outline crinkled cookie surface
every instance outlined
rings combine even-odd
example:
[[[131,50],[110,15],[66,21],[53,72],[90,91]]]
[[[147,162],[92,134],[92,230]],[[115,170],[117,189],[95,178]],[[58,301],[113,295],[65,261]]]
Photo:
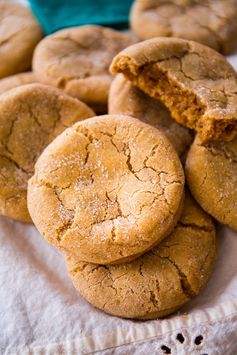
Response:
[[[105,115],[96,117],[76,124],[59,136],[45,150],[38,160],[36,166],[35,173],[30,181],[28,191],[28,205],[31,216],[35,224],[43,236],[51,243],[62,251],[86,261],[105,264],[122,262],[134,258],[149,249],[167,235],[174,226],[181,212],[183,197],[184,176],[182,166],[176,153],[171,144],[160,131],[136,119],[127,116],[113,115]]]
[[[26,222],[31,221],[27,208],[26,196],[27,190],[27,181],[34,172],[34,164],[40,154],[47,145],[60,133],[67,127],[79,120],[93,116],[93,111],[83,103],[53,88],[40,84],[29,84],[8,91],[1,95],[0,104],[0,210],[1,214]]]
[[[90,105],[97,111],[106,111],[108,93],[112,78],[109,72],[109,66],[114,56],[124,48],[134,43],[131,35],[113,30],[113,29],[92,25],[83,26],[61,30],[43,39],[37,47],[34,54],[33,63],[33,69],[37,79],[41,82],[61,88],[67,93],[80,99]]]
[[[186,175],[188,184],[195,198],[203,208],[206,211],[221,223],[225,224],[237,232],[237,139],[230,142],[223,142],[204,144],[201,143],[197,136],[188,154],[186,164]]]
[[[133,6],[131,14],[131,25],[133,30],[141,40],[144,40],[159,36],[170,37],[176,37],[199,42],[225,54],[231,53],[236,48],[237,42],[237,4],[236,0],[174,0],[170,1],[164,0],[136,0]]]
[[[27,7],[8,1],[0,1],[0,78],[1,78],[30,69],[33,52],[35,47],[42,37],[43,35],[41,28],[33,15]]]
[[[209,278],[216,256],[216,243],[215,228],[210,217],[187,195],[185,199],[184,209],[181,217],[173,232],[155,248],[131,262],[120,265],[98,265],[82,262],[74,258],[67,258],[67,264],[68,270],[75,287],[90,303],[108,313],[127,318],[134,318],[149,319],[163,317],[175,311],[198,294]]]

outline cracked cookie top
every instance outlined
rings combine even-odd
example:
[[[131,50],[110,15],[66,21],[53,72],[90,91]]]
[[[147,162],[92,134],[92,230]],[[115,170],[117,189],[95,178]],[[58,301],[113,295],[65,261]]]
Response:
[[[36,83],[37,81],[33,73],[31,72],[24,72],[22,73],[17,74],[1,79],[0,82],[0,94],[1,94],[13,88],[23,85],[27,84]]]
[[[38,80],[47,84],[53,85],[62,89],[67,93],[78,98],[92,106],[97,111],[101,109],[106,112],[108,93],[112,78],[109,72],[109,66],[114,56],[122,49],[134,43],[134,41],[130,35],[99,26],[86,25],[74,28],[66,29],[59,31],[43,39],[37,47],[34,54],[33,65],[34,72]]]
[[[172,118],[168,109],[158,100],[147,95],[138,88],[132,85],[130,81],[126,80],[122,74],[118,74],[112,83],[109,94],[109,100],[108,104],[109,108],[109,114],[122,114],[131,116],[139,119],[144,122],[149,124],[162,131],[170,141],[180,157],[184,155],[192,141],[192,134],[188,129],[178,124]]]
[[[220,142],[216,143],[202,144],[197,136],[188,154],[186,164],[186,174],[188,183],[193,195],[203,208],[205,210],[220,222],[227,225],[237,232],[237,139],[230,142]]]
[[[152,97],[159,99],[169,108],[172,116],[180,123],[198,132],[199,136],[202,141],[221,140],[231,141],[237,134],[237,75],[234,69],[222,55],[212,49],[195,42],[174,38],[155,38],[131,46],[124,50],[115,57],[111,66],[112,73],[123,73],[133,84]]]
[[[27,7],[7,1],[0,1],[0,78],[4,77],[27,70],[30,68],[34,48],[43,35],[40,27],[33,15]]]
[[[159,36],[166,37],[176,37],[196,41],[212,48],[222,53],[226,54],[230,53],[236,48],[237,42],[237,4],[236,0],[217,0],[213,1],[207,0],[136,0],[133,6],[130,17],[131,22],[131,26],[134,32],[140,39],[144,40]]]
[[[156,129],[132,117],[119,115],[107,115],[95,117],[78,123],[66,130],[47,147],[37,162],[34,176],[29,180],[28,195],[28,206],[32,219],[42,235],[52,244],[65,253],[77,257],[81,260],[102,264],[117,263],[134,258],[149,249],[167,235],[174,226],[181,212],[183,196],[184,176],[182,166],[174,149],[164,135]]]
[[[209,278],[216,255],[216,243],[215,228],[210,217],[186,194],[183,213],[172,233],[155,248],[131,262],[119,265],[99,265],[82,262],[75,258],[67,257],[67,263],[68,271],[76,289],[92,304],[110,314],[127,318],[151,319],[165,316],[175,311],[199,293]]]
[[[78,100],[66,95],[58,90],[41,84],[28,84],[8,91],[0,96],[0,210],[1,214],[23,221],[27,222],[31,221],[27,208],[26,196],[27,188],[27,181],[34,171],[34,164],[40,154],[48,144],[52,140],[67,127],[79,120],[93,116],[93,111],[83,103]]]

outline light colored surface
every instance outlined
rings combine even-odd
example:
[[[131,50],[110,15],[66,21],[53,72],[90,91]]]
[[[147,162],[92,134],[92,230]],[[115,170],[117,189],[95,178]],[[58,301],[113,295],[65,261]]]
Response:
[[[29,1],[27,0],[12,0],[10,1],[14,2],[21,4],[29,6],[27,5],[29,5]]]
[[[133,354],[152,354],[152,351],[163,354],[159,347],[164,344],[171,347],[178,355],[186,354],[185,350],[192,354],[203,354],[203,353],[232,355],[236,353],[237,311],[237,260],[236,256],[237,248],[237,235],[229,230],[222,228],[219,232],[220,256],[214,273],[206,289],[178,315],[162,320],[139,322],[121,319],[107,315],[89,305],[74,289],[67,275],[63,257],[54,249],[43,240],[33,226],[29,226],[0,217],[0,264],[1,300],[0,304],[1,354],[66,354],[85,354],[98,350],[104,350],[102,354]],[[196,346],[193,341],[198,334],[204,335],[203,346]],[[186,339],[185,343],[181,344],[175,339],[178,332],[182,332]],[[117,349],[105,350],[113,347]]]
[[[87,262],[103,264],[118,263],[131,260],[156,244],[169,233],[179,217],[182,206],[184,182],[184,172],[178,157],[169,141],[157,130],[132,117],[116,115],[103,115],[82,121],[75,124],[54,140],[43,152],[35,165],[35,172],[28,185],[28,207],[33,222],[43,236],[60,251]]]
[[[171,348],[173,355],[200,354],[219,355],[235,355],[237,351],[237,234],[223,227],[219,231],[219,241],[220,253],[214,274],[205,290],[180,313],[165,320],[138,322],[119,319],[105,314],[95,309],[82,299],[74,289],[67,275],[64,263],[64,258],[41,238],[33,226],[28,226],[0,216],[0,354],[6,354],[29,355],[86,354],[98,351],[103,355],[152,354],[163,354],[160,346],[165,345]],[[194,343],[195,337],[201,334],[204,338],[202,344],[198,346]],[[181,345],[176,339],[176,335],[181,332],[185,338],[185,342]],[[231,56],[231,62],[237,66],[237,56]]]

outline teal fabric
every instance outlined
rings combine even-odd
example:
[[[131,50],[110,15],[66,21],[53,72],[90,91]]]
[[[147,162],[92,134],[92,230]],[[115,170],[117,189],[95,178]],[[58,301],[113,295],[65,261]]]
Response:
[[[88,24],[97,24],[112,27],[118,29],[126,29],[128,26],[128,18],[131,5],[134,0],[29,0],[31,8],[41,25],[46,35],[63,28]]]

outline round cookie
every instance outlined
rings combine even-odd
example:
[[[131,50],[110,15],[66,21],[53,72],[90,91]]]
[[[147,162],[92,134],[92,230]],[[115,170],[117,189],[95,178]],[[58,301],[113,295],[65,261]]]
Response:
[[[202,141],[223,140],[230,141],[237,135],[237,73],[222,55],[212,49],[195,42],[174,38],[157,38],[138,43],[125,49],[114,58],[111,67],[112,73],[123,73],[133,84],[152,97],[161,100],[170,111],[172,116],[177,122],[197,131]]]
[[[220,222],[227,225],[237,232],[237,139],[230,142],[220,142],[216,143],[202,144],[197,136],[188,154],[186,164],[186,173],[188,184],[194,197],[205,210]]]
[[[109,66],[114,56],[122,49],[134,43],[131,35],[99,26],[88,25],[74,28],[66,29],[59,31],[45,38],[36,48],[33,60],[33,70],[38,80],[44,83],[58,87],[62,89],[67,93],[80,99],[88,104],[98,112],[106,112],[109,87],[112,81],[112,77],[109,72]]]
[[[175,149],[179,156],[181,156],[186,152],[192,141],[192,134],[188,129],[176,123],[174,119],[172,119],[168,110],[160,101],[152,98],[144,93],[138,88],[132,85],[130,81],[126,80],[122,74],[118,74],[112,83],[109,94],[109,99],[108,104],[109,114],[122,114],[131,116],[137,118],[146,123],[149,124],[162,131],[170,141]]]
[[[155,248],[131,262],[125,264],[108,266],[86,263],[74,258],[67,257],[67,267],[71,278],[75,287],[85,299],[98,308],[110,314],[126,318],[151,319],[165,316],[177,310],[183,305],[198,294],[209,278],[216,256],[216,243],[215,228],[209,216],[203,212],[199,206],[187,195],[185,199],[184,209],[181,217],[173,232]]]
[[[0,82],[0,94],[1,94],[11,89],[22,85],[34,83],[37,81],[35,78],[34,74],[31,72],[24,72],[22,73],[17,74],[1,79]]]
[[[217,0],[213,1],[199,0],[190,0],[186,1],[174,0],[171,2],[160,0],[136,0],[133,6],[130,17],[131,26],[134,32],[140,39],[144,40],[159,36],[166,37],[176,37],[199,42],[212,48],[222,53],[227,54],[231,53],[236,48],[237,42],[237,4],[236,0]]]
[[[164,135],[156,129],[134,118],[120,115],[107,115],[96,117],[76,124],[64,132],[47,147],[37,162],[34,176],[30,179],[28,187],[28,207],[33,221],[40,232],[47,240],[61,251],[85,261],[102,264],[117,263],[135,258],[140,254],[149,249],[167,235],[176,223],[181,212],[183,196],[184,177],[182,166],[174,149]]]
[[[31,62],[34,49],[36,45],[42,37],[43,33],[38,23],[33,15],[27,7],[7,1],[0,1],[0,78],[4,77],[27,70],[31,67]]]
[[[48,144],[52,140],[67,127],[81,119],[87,118],[94,115],[93,111],[83,103],[78,100],[66,95],[58,90],[41,84],[28,84],[8,91],[1,95],[0,104],[0,213],[9,217],[22,221],[27,222],[31,221],[27,208],[27,182],[33,173],[35,162],[42,151]]]

